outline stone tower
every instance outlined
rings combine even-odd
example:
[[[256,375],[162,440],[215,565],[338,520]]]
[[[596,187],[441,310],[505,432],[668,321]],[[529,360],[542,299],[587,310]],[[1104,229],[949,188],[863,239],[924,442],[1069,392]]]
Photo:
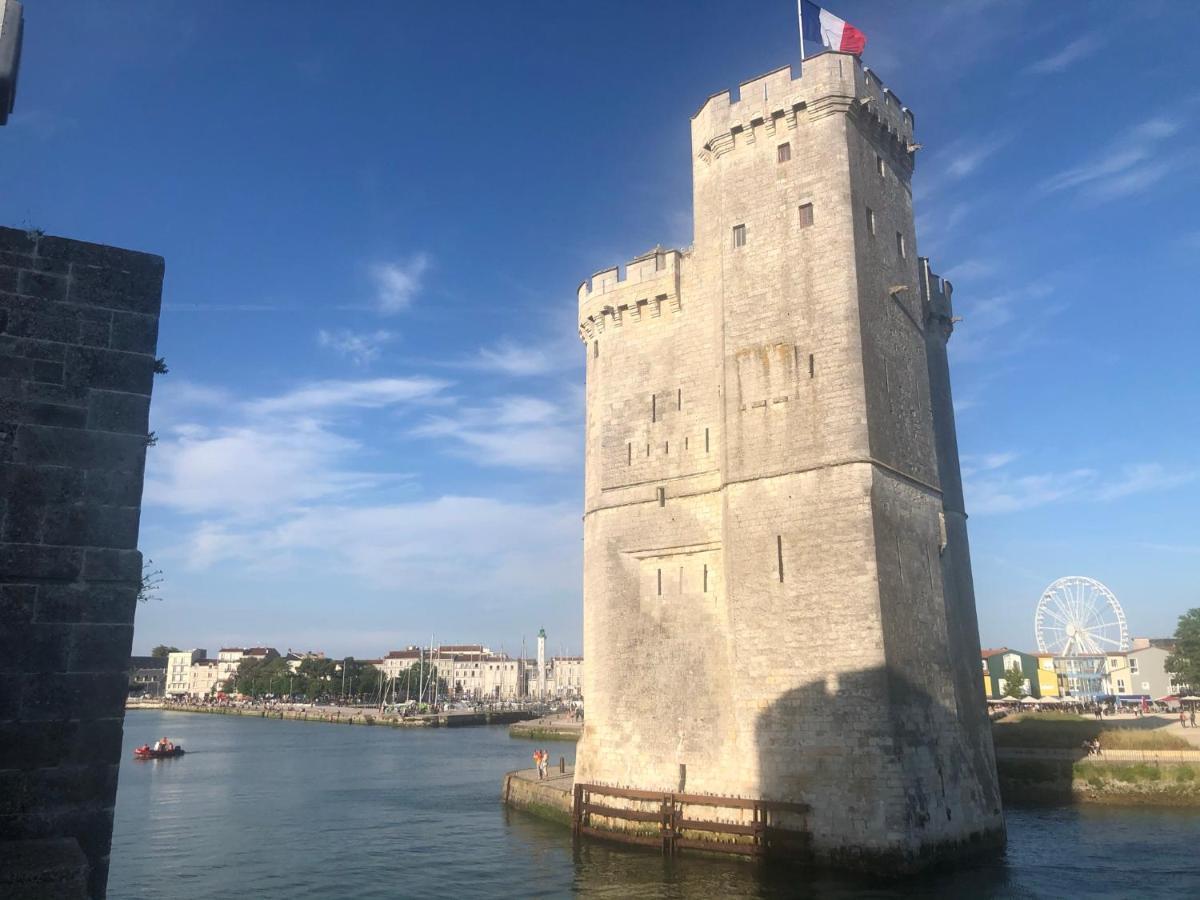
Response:
[[[709,98],[692,119],[695,244],[685,251],[656,249],[625,266],[600,271],[579,288],[580,334],[587,348],[584,592],[587,722],[576,767],[577,782],[807,803],[810,811],[775,823],[801,833],[810,855],[828,861],[863,860],[907,867],[1005,840],[993,754],[978,673],[979,648],[945,348],[951,326],[950,291],[916,255],[912,204],[913,116],[872,72],[851,55],[829,52],[806,60],[799,80],[786,67]]]

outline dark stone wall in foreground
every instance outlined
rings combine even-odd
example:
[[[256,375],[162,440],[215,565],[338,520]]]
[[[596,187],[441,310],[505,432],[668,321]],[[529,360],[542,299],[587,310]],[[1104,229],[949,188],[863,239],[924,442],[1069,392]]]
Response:
[[[5,859],[38,862],[29,840],[76,839],[88,861],[88,896],[104,897],[122,733],[127,668],[142,561],[137,542],[164,265],[162,257],[0,227],[0,565],[0,895],[5,894]]]

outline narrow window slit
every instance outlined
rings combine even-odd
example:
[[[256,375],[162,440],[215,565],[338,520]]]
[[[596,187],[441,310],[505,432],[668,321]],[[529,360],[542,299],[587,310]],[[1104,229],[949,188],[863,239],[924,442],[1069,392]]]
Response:
[[[657,595],[662,597],[662,572],[661,568],[657,570]]]
[[[777,534],[777,555],[778,577],[780,583],[784,583],[784,569],[782,547],[782,536]]]
[[[708,453],[710,449],[709,430],[707,427],[705,430],[705,452]]]
[[[656,489],[656,493],[658,504],[661,508],[665,506],[665,487],[659,487]]]

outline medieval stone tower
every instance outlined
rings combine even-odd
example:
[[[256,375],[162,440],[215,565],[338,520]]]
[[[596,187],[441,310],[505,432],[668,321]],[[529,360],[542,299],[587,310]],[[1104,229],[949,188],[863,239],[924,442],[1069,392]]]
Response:
[[[786,67],[710,98],[692,119],[695,238],[690,250],[654,250],[625,266],[599,272],[579,288],[580,335],[587,347],[587,389],[584,588],[587,721],[575,781],[653,790],[743,796],[808,804],[809,812],[778,824],[801,832],[812,855],[829,860],[868,859],[910,866],[969,847],[1002,843],[1004,833],[990,735],[978,675],[979,645],[945,348],[951,328],[950,289],[917,257],[910,184],[914,152],[912,114],[854,56],[830,52],[806,60],[799,80]]]

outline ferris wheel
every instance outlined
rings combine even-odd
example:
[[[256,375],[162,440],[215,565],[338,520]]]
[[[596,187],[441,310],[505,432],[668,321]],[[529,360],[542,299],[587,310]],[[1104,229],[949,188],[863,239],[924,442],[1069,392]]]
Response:
[[[1092,578],[1080,576],[1067,576],[1054,581],[1042,594],[1035,613],[1035,630],[1039,652],[1062,656],[1084,654],[1100,654],[1112,651],[1121,651],[1129,649],[1129,638],[1124,612],[1116,597],[1106,586]]]

